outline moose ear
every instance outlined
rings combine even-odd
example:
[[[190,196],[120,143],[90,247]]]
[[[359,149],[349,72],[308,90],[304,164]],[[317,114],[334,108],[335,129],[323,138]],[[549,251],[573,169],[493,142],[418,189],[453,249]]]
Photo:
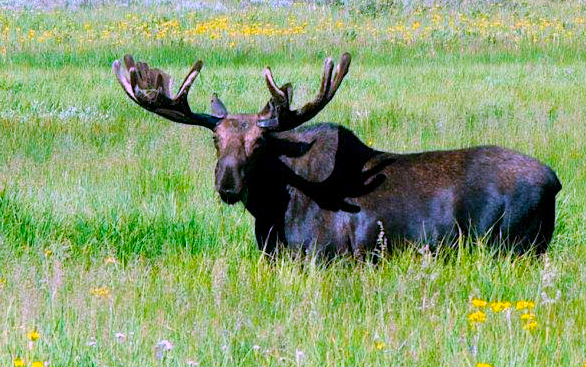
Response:
[[[215,92],[212,96],[211,101],[211,111],[213,116],[219,118],[224,118],[228,115],[228,111],[223,103],[218,97],[216,93]]]

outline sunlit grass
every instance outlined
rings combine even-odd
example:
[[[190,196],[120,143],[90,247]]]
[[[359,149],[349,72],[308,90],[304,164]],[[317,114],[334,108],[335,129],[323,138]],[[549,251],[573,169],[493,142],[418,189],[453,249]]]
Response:
[[[250,9],[219,14],[207,11],[175,12],[170,13],[138,12],[134,9],[122,7],[89,12],[73,13],[66,10],[55,10],[47,17],[19,12],[4,11],[0,39],[5,57],[8,50],[22,50],[33,49],[44,45],[82,48],[128,46],[146,46],[167,43],[187,46],[218,41],[224,46],[235,47],[244,41],[261,44],[272,38],[295,43],[334,37],[353,43],[358,41],[376,44],[382,42],[399,45],[427,44],[441,47],[447,45],[464,47],[473,44],[502,44],[508,47],[519,47],[525,44],[562,44],[579,42],[585,37],[586,21],[581,3],[559,7],[569,15],[563,18],[550,7],[535,7],[511,10],[498,3],[490,3],[481,11],[438,6],[418,7],[409,12],[404,11],[387,13],[382,17],[351,16],[347,11],[304,3],[294,3],[290,8],[275,11],[267,9]]]
[[[57,50],[61,51],[61,62],[67,63],[67,53],[107,54],[109,50],[151,50],[158,47],[186,49],[223,48],[223,52],[215,52],[222,57],[229,52],[245,55],[267,52],[284,52],[290,55],[308,47],[319,49],[325,40],[331,43],[329,49],[359,49],[367,55],[407,48],[433,58],[445,52],[475,54],[491,48],[516,54],[527,49],[535,50],[544,47],[565,50],[582,45],[586,37],[586,21],[584,5],[579,3],[526,6],[505,6],[501,3],[491,2],[481,7],[423,6],[419,5],[399,10],[388,9],[379,13],[360,12],[349,6],[331,7],[296,1],[287,7],[275,8],[259,6],[242,8],[235,5],[222,11],[207,9],[178,11],[165,7],[156,7],[144,12],[134,6],[110,6],[95,9],[61,10],[57,8],[48,13],[44,10],[16,11],[9,9],[0,10],[0,58],[5,62],[34,56],[30,53],[53,53]],[[74,60],[82,55],[70,55]]]
[[[219,10],[208,7],[197,11],[171,7],[102,6],[42,11],[0,9],[0,321],[0,359],[4,365],[43,366],[348,365],[537,366],[584,365],[586,286],[584,239],[586,172],[585,166],[586,76],[583,45],[585,40],[584,5],[577,2],[478,4],[466,8],[447,5],[391,7],[376,2],[326,6],[302,2],[280,7],[264,4],[242,7],[240,1]],[[353,53],[353,65],[335,100],[314,120],[341,122],[372,147],[398,152],[444,149],[481,144],[499,144],[537,157],[557,172],[564,186],[558,197],[558,221],[552,246],[544,259],[495,253],[481,243],[466,243],[461,251],[445,249],[435,254],[413,248],[395,254],[375,266],[341,258],[328,265],[287,256],[268,262],[255,247],[252,218],[242,207],[222,205],[213,189],[212,177],[215,155],[209,131],[173,124],[143,111],[126,98],[111,73],[111,62],[129,52],[182,80],[192,61],[201,57],[206,64],[190,93],[192,109],[207,112],[210,94],[217,91],[231,112],[256,112],[268,99],[261,70],[270,64],[279,83],[293,82],[297,106],[314,97],[325,56],[338,57],[343,50]]]

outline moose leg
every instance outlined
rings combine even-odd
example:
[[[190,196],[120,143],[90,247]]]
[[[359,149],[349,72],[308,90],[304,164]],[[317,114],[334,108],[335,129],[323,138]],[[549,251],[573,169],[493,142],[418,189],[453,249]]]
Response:
[[[276,249],[278,241],[278,236],[279,228],[274,224],[270,225],[270,224],[261,223],[260,224],[258,220],[255,224],[255,235],[257,242],[258,248],[264,253],[268,255],[273,255]]]

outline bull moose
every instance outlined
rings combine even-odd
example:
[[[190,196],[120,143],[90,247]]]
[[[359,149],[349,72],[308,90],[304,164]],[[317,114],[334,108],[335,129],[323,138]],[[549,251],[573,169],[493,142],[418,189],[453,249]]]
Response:
[[[555,196],[562,187],[553,170],[531,157],[497,146],[482,146],[450,151],[433,151],[409,154],[396,154],[371,149],[345,127],[330,123],[304,127],[300,126],[314,117],[331,101],[348,71],[351,57],[345,52],[334,70],[332,59],[327,57],[317,97],[298,109],[291,109],[293,89],[290,83],[278,87],[268,66],[263,74],[271,97],[260,112],[255,114],[230,114],[216,94],[212,95],[211,114],[193,113],[188,102],[188,93],[202,66],[201,60],[194,64],[175,96],[171,93],[171,75],[140,62],[136,64],[131,55],[124,56],[125,70],[117,59],[112,66],[117,78],[127,95],[140,106],[171,121],[212,129],[217,156],[215,171],[215,187],[222,201],[228,204],[242,203],[255,219],[255,233],[259,249],[270,255],[280,246],[330,256],[341,254],[360,256],[377,251],[382,233],[389,248],[411,241],[435,245],[464,236],[480,236],[496,244],[509,244],[522,253],[534,249],[538,254],[545,251],[552,237],[555,220]]]

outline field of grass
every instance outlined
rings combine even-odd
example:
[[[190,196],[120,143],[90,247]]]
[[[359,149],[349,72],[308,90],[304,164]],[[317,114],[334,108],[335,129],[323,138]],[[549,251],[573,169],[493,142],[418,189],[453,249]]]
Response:
[[[396,7],[386,0],[351,2],[152,2],[148,8],[106,1],[91,7],[85,2],[60,2],[49,11],[30,3],[0,1],[0,98],[0,364],[4,366],[448,366],[580,366],[586,365],[586,195],[586,82],[586,5],[582,2],[470,2],[463,8],[452,2],[402,2]],[[480,144],[499,144],[539,158],[555,170],[564,186],[558,197],[556,235],[545,258],[525,256],[496,257],[481,243],[467,243],[464,250],[432,254],[408,248],[375,266],[339,259],[329,266],[283,257],[271,263],[256,249],[251,216],[240,206],[225,206],[213,190],[214,151],[210,133],[204,129],[177,125],[143,111],[126,97],[111,72],[112,61],[129,53],[182,79],[194,59],[203,58],[205,65],[189,96],[193,110],[208,112],[210,95],[216,91],[232,112],[256,112],[269,99],[261,71],[270,64],[278,82],[292,81],[298,104],[311,98],[318,86],[323,59],[348,51],[354,56],[350,72],[333,102],[313,121],[334,121],[351,128],[362,140],[379,149],[400,152],[455,148]]]

